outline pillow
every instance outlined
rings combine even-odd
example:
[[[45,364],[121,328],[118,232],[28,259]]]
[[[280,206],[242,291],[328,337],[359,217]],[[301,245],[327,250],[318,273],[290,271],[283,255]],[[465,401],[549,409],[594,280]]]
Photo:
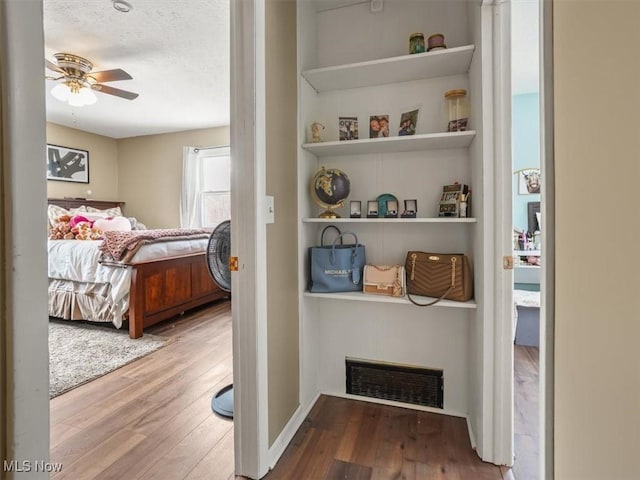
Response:
[[[97,220],[102,219],[111,218],[116,216],[105,212],[87,212],[82,214],[88,221],[93,222]]]
[[[138,221],[137,218],[133,217],[127,217],[131,225],[131,229],[134,230],[145,230],[147,229],[145,225]]]
[[[48,205],[47,216],[48,216],[49,226],[51,227],[58,223],[60,217],[64,215],[71,217],[78,213],[87,211],[87,207],[83,206],[76,208],[68,210],[62,207],[55,205]]]
[[[110,231],[131,231],[131,224],[127,218],[120,216],[105,218],[96,220],[93,224],[93,228],[99,230],[103,232]]]
[[[122,211],[120,207],[119,206],[107,209],[102,210],[92,207],[88,206],[87,208],[86,206],[86,211],[92,213],[103,213],[107,214],[108,217],[123,216]]]

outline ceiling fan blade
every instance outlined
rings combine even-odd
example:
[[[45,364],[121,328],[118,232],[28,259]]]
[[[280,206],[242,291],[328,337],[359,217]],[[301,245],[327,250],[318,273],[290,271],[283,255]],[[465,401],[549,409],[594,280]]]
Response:
[[[121,69],[113,69],[111,70],[102,71],[96,72],[90,72],[89,76],[93,77],[98,83],[132,79],[131,75],[125,71]]]
[[[47,69],[57,72],[62,73],[64,73],[65,72],[56,65],[50,61],[46,59],[45,60],[45,65]]]
[[[104,85],[100,84],[96,84],[91,87],[97,91],[120,97],[125,99],[132,100],[138,97],[139,94],[119,89]]]

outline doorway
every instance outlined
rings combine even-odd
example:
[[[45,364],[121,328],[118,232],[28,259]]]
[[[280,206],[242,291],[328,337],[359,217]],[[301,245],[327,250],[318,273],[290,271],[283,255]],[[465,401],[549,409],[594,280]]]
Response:
[[[540,388],[541,308],[541,272],[543,259],[541,201],[541,177],[540,51],[539,23],[540,13],[539,0],[514,0],[511,10],[512,80],[512,202],[514,269],[513,294],[514,310],[513,367],[514,455],[515,459],[512,471],[516,480],[538,480],[542,477],[540,473],[540,411],[539,394]]]

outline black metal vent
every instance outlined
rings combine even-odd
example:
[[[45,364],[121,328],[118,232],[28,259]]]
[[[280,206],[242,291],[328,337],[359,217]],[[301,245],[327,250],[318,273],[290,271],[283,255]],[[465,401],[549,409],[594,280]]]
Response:
[[[443,370],[431,369],[419,367],[361,360],[346,358],[346,392],[350,394],[438,408],[443,408]]]

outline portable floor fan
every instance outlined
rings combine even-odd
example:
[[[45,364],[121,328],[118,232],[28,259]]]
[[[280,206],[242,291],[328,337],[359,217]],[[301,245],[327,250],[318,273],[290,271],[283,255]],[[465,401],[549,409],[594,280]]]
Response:
[[[209,271],[212,278],[219,288],[227,292],[231,292],[231,274],[229,264],[229,260],[231,248],[231,222],[228,220],[219,224],[214,230],[209,239],[206,258]],[[213,396],[211,404],[213,411],[219,415],[226,418],[233,419],[233,383],[224,387]]]

